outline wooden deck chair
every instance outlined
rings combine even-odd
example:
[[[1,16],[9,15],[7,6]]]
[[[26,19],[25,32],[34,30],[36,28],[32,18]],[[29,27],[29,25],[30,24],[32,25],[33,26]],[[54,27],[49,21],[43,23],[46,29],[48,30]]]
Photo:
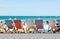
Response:
[[[14,32],[14,29],[12,20],[5,20],[5,22],[8,28],[7,32]]]
[[[55,20],[48,20],[49,27],[49,31],[53,32],[54,34],[56,30],[56,25],[55,27],[56,23]]]
[[[43,21],[44,20],[35,20],[35,22],[37,29],[38,32],[44,32]]]
[[[14,20],[15,28],[17,32],[24,32],[23,27],[22,29],[22,24],[21,20]]]
[[[25,24],[26,24],[28,28],[28,32],[33,33],[35,32],[36,28],[36,26],[32,20],[26,20]]]
[[[55,20],[57,21],[56,26],[57,24],[57,30],[59,33],[60,29],[60,20]]]

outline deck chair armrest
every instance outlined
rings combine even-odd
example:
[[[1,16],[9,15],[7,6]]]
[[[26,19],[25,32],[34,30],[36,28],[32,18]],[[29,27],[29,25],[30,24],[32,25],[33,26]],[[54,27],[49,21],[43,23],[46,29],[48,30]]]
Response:
[[[34,31],[34,29],[29,29],[29,31]]]
[[[23,32],[25,30],[21,29],[18,29],[18,31]]]
[[[45,31],[44,25],[43,28]]]

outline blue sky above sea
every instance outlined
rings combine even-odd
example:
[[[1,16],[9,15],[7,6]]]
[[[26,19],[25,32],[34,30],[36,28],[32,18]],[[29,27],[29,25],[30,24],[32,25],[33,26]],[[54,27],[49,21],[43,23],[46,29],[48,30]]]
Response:
[[[0,16],[60,16],[60,0],[0,0]]]

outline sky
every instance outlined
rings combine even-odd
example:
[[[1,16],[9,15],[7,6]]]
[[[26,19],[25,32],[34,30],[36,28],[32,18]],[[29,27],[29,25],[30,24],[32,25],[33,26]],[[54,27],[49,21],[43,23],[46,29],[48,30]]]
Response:
[[[0,0],[0,16],[60,16],[60,0]]]

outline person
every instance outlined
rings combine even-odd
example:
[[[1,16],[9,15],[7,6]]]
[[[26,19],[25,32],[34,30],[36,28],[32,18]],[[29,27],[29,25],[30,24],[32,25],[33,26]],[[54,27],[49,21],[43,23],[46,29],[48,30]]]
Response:
[[[4,22],[0,21],[0,32],[5,32],[4,28],[3,23]]]
[[[24,30],[26,34],[28,30],[26,23],[25,25],[25,21],[23,25],[23,30]]]
[[[5,22],[3,25],[5,32],[7,32],[8,28]]]

